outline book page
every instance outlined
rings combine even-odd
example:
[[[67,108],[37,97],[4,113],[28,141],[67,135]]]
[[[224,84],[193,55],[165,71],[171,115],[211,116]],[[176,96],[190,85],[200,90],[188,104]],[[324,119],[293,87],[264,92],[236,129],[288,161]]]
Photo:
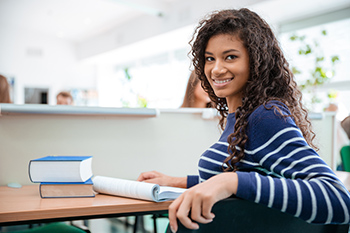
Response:
[[[97,176],[93,178],[93,187],[96,192],[107,194],[120,196],[139,199],[154,201],[158,201],[157,199],[159,187],[157,184],[153,184],[142,182],[128,180],[108,177],[101,176]]]
[[[159,201],[163,201],[176,199],[179,196],[188,189],[174,187],[164,186],[160,186],[159,193],[158,192],[158,197]]]

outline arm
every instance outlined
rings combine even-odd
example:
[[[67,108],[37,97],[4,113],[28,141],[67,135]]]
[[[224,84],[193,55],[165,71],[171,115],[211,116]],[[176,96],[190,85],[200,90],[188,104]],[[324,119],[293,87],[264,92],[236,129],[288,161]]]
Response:
[[[349,223],[350,196],[348,192],[340,181],[331,170],[313,149],[308,146],[301,133],[291,118],[284,118],[280,116],[272,110],[263,109],[257,117],[252,114],[251,125],[249,139],[249,150],[245,151],[246,155],[245,159],[252,158],[259,166],[259,172],[254,171],[248,172],[237,172],[239,183],[236,196],[246,199],[278,209],[283,212],[287,212],[308,222],[317,223]]]
[[[213,205],[217,202],[226,198],[230,197],[231,195],[236,193],[238,181],[236,172],[225,172],[212,177],[206,181],[195,186],[191,188],[185,192],[172,203],[169,208],[169,221],[170,227],[173,232],[176,232],[178,227],[176,219],[178,218],[185,227],[192,229],[198,229],[199,227],[196,222],[203,223],[208,223],[212,221],[215,216],[211,211]],[[189,218],[189,216],[191,210],[191,214]]]
[[[258,113],[258,120],[254,119],[254,114],[252,114],[253,119],[250,124],[251,128],[245,158],[241,162],[243,169],[251,172],[242,171],[219,174],[192,188],[173,202],[169,209],[169,219],[171,228],[176,232],[177,228],[176,217],[180,220],[186,228],[197,229],[198,225],[193,220],[202,223],[209,223],[214,217],[210,212],[214,203],[233,194],[244,199],[250,200],[292,214],[310,222],[319,223],[331,222],[336,223],[349,222],[350,199],[349,194],[339,180],[313,149],[308,146],[298,129],[290,118],[277,117],[271,109],[263,114]],[[191,209],[191,220],[187,217]],[[231,179],[227,177],[231,175]]]

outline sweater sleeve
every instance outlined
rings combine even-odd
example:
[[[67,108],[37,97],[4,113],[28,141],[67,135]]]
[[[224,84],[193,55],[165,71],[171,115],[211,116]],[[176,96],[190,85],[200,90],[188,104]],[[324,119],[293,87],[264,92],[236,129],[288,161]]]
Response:
[[[293,215],[311,223],[321,223],[325,224],[336,223],[349,223],[350,198],[349,193],[341,182],[329,167],[307,143],[303,137],[301,132],[290,117],[283,117],[274,109],[268,110],[262,106],[250,115],[248,133],[249,141],[248,146],[246,145],[245,156],[250,156],[258,165],[258,169],[253,169],[249,172],[237,171],[238,183],[237,196],[244,199],[250,200]],[[280,108],[284,114],[289,114],[288,110],[281,104]]]
[[[191,188],[193,186],[197,185],[199,182],[199,176],[197,175],[188,175],[187,178],[187,188]]]

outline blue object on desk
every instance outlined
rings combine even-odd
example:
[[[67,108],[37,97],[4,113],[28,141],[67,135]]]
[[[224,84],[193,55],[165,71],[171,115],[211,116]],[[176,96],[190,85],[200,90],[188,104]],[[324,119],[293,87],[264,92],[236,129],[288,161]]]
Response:
[[[14,182],[10,182],[12,183],[8,183],[7,186],[11,188],[20,188],[23,186],[21,184]]]

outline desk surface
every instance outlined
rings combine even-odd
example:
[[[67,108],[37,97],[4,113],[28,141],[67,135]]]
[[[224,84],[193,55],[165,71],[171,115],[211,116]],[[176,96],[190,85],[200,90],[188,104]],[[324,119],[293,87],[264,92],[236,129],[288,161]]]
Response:
[[[152,202],[100,194],[93,198],[52,198],[42,199],[39,194],[39,189],[38,185],[28,185],[18,189],[4,186],[0,186],[0,225],[8,225],[32,222],[63,220],[67,220],[110,217],[149,213],[163,212],[167,211],[170,201],[158,203]],[[349,191],[350,189],[350,172],[336,172],[336,174],[344,184]]]
[[[93,198],[50,198],[42,199],[39,194],[39,185],[28,185],[18,189],[4,186],[0,186],[0,225],[5,225],[25,222],[45,220],[52,220],[56,219],[67,220],[102,217],[108,217],[108,215],[124,215],[142,213],[150,213],[162,211],[166,211],[171,203],[170,201],[158,203],[152,202],[106,195],[98,194]]]

